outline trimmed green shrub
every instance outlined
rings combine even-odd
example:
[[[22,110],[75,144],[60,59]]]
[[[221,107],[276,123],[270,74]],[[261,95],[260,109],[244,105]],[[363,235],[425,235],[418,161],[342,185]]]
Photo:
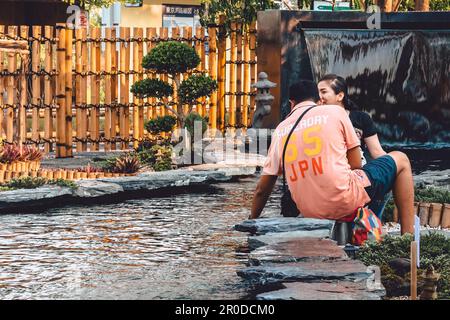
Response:
[[[154,48],[144,57],[142,65],[144,68],[154,70],[160,73],[167,73],[171,74],[184,73],[191,69],[193,69],[198,66],[201,61],[194,48],[185,43],[174,41],[170,41],[166,42],[162,42]]]
[[[186,118],[185,123],[185,127],[190,134],[192,138],[192,142],[193,141],[194,135],[194,126],[196,121],[201,121],[202,123],[202,135],[208,128],[208,118],[200,116],[198,113],[192,112]]]
[[[160,116],[159,116],[155,119],[150,119],[145,125],[145,129],[149,132],[153,134],[159,134],[165,132],[171,132],[176,124],[176,118],[172,116],[168,115],[162,117]]]
[[[168,83],[164,81],[157,79],[152,79],[146,78],[148,79],[140,80],[133,84],[130,91],[134,94],[140,98],[155,97],[160,99],[166,97],[172,96],[174,91],[173,87]]]
[[[27,177],[23,177],[25,178],[21,178],[13,179],[4,186],[11,188],[12,189],[34,189],[42,186],[46,184],[47,180],[45,178],[35,177],[37,178]]]
[[[196,102],[199,98],[203,97],[208,96],[217,89],[217,81],[213,79],[208,76],[201,74],[197,74],[191,76],[187,79],[182,82],[179,89],[179,96],[182,102],[187,103],[192,103]]]

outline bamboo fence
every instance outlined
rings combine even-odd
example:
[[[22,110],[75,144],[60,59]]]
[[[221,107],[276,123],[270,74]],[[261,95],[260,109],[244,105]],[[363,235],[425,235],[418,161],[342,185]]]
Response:
[[[139,99],[130,93],[130,86],[136,81],[147,78],[157,78],[171,82],[167,74],[158,74],[142,68],[142,58],[161,41],[180,41],[191,45],[201,57],[201,63],[193,72],[206,73],[218,81],[218,90],[209,97],[200,100],[193,106],[193,110],[209,119],[209,129],[246,128],[250,125],[254,107],[254,93],[249,86],[256,81],[256,29],[254,24],[245,32],[240,22],[234,22],[229,32],[222,24],[205,28],[143,28],[96,28],[72,30],[63,26],[0,26],[0,139],[5,143],[19,143],[36,145],[46,152],[56,151],[56,157],[72,157],[74,152],[125,149],[135,147],[149,136],[144,127],[145,121],[171,113],[163,107],[163,101],[153,98]],[[180,76],[184,80],[189,74]],[[186,111],[189,106],[182,106]]]

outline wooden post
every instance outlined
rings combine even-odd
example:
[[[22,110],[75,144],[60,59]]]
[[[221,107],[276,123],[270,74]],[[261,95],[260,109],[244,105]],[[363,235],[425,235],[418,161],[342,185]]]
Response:
[[[98,106],[100,102],[100,98],[99,94],[100,90],[100,76],[95,74],[91,76],[91,83],[90,87],[91,91],[91,100],[92,108],[90,108],[90,126],[89,130],[90,134],[90,138],[94,141],[91,144],[91,151],[99,151],[99,141],[98,143],[99,135],[99,110]],[[95,41],[91,43],[91,66],[90,71],[95,73],[99,72],[100,68],[100,50],[101,50],[99,41],[100,35],[100,31],[98,27],[94,27],[91,31],[91,38]]]
[[[242,122],[242,79],[242,46],[243,42],[242,31],[242,27],[243,27],[240,21],[236,26],[237,28],[236,33],[237,31],[236,37],[237,51],[236,58],[238,62],[236,69],[237,70],[236,85],[236,91],[238,94],[236,97],[236,124],[239,125],[246,124]]]
[[[182,79],[182,75],[178,75],[174,77],[176,80],[172,80],[172,84],[174,89],[173,100],[174,101],[178,102],[179,98],[178,96],[178,92],[177,81],[181,84]],[[180,28],[178,27],[173,27],[172,29],[172,33],[171,38],[175,40],[179,39],[181,37],[180,32]],[[174,109],[175,109],[177,113],[181,114],[185,114],[185,113],[182,107],[178,104],[177,105]],[[167,77],[166,80],[167,82]]]
[[[196,50],[200,57],[201,61],[200,65],[199,67],[202,72],[206,71],[206,61],[205,46],[204,41],[205,33],[205,29],[202,27],[197,27],[196,32],[196,36],[197,40],[196,43]],[[202,103],[197,105],[198,110],[197,110],[200,115],[204,117],[206,116],[206,97],[203,97],[201,100]]]
[[[156,107],[150,106],[148,107],[147,108],[147,120],[152,119],[156,113]],[[154,28],[147,28],[147,37],[150,39],[154,39],[157,35],[156,28],[152,27]],[[155,46],[155,42],[153,41],[149,41],[147,45],[147,55]],[[151,105],[155,103],[156,102],[156,98],[147,98],[147,102],[151,104]],[[155,78],[155,74],[148,74],[147,77],[150,78]]]
[[[4,101],[4,83],[3,79],[0,79],[0,140],[4,139],[3,129]],[[0,51],[0,70],[4,70],[8,68],[5,67],[5,60],[4,53]],[[0,37],[3,37],[5,30],[5,26],[1,25],[0,26]]]
[[[417,300],[417,244],[416,240],[411,242],[410,252],[411,256],[410,255],[411,263],[411,273],[410,271],[411,277],[411,281],[410,285],[411,293],[411,300]]]
[[[82,99],[82,91],[83,93],[82,85],[84,76],[80,75],[83,71],[83,62],[82,45],[83,47],[82,40],[82,35],[83,29],[80,28],[76,30],[75,38],[76,36],[75,55],[76,65],[75,69],[77,73],[76,78],[76,90],[75,94],[76,114],[76,137],[81,140],[82,135],[82,116],[81,112],[82,108],[78,107],[82,104],[83,97]],[[83,151],[82,145],[82,141],[77,141],[76,148],[77,152]]]
[[[45,70],[47,74],[44,81],[44,103],[47,107],[45,108],[44,115],[44,137],[48,142],[45,143],[44,149],[47,153],[53,151],[53,145],[50,141],[53,137],[53,111],[49,106],[54,104],[53,101],[53,94],[54,90],[52,78],[49,74],[54,71],[53,64],[53,43],[49,40],[45,40]],[[52,26],[45,26],[45,37],[52,40],[54,31]]]
[[[41,105],[41,90],[40,85],[41,83],[39,75],[35,74],[32,77],[32,102],[33,106],[32,113],[32,139],[35,141],[39,140],[39,107],[37,107]],[[36,73],[40,71],[40,42],[36,40],[33,40],[32,45],[32,71]],[[33,26],[32,31],[34,38],[40,39],[42,34],[41,26]]]
[[[65,67],[66,71],[65,86],[66,110],[65,115],[65,131],[66,129],[65,139],[66,157],[73,157],[73,143],[72,145],[73,137],[73,126],[72,122],[73,116],[73,75],[72,71],[73,67],[73,62],[72,58],[73,52],[73,29],[66,29],[66,39],[65,62],[66,66]]]
[[[429,11],[430,9],[430,7],[429,0],[415,0],[415,11]]]
[[[111,71],[113,74],[111,77],[111,81],[110,85],[111,89],[111,101],[117,104],[118,100],[118,78],[117,74],[118,68],[118,64],[117,43],[113,41],[111,48]],[[117,126],[119,122],[119,109],[114,107],[111,111],[110,139],[116,139],[117,133]],[[111,33],[111,37],[116,40],[116,28],[112,28]],[[116,150],[116,143],[112,142],[110,146],[111,150]]]
[[[256,83],[257,76],[256,53],[256,22],[254,22],[250,24],[249,31],[249,39],[250,61],[250,83],[252,84]],[[253,95],[251,96],[250,97],[250,104],[249,111],[250,109],[249,121],[253,120],[253,116],[255,109],[255,96]]]
[[[230,55],[229,74],[230,78],[229,79],[229,92],[231,93],[228,98],[229,100],[228,109],[229,107],[229,124],[234,133],[236,122],[236,94],[235,96],[236,90],[236,50],[237,44],[236,39],[237,41],[236,32],[237,26],[236,22],[231,22],[231,36]]]
[[[250,126],[249,125],[249,121],[248,117],[250,104],[250,97],[248,96],[250,92],[250,64],[247,63],[250,61],[249,38],[249,33],[245,31],[244,38],[244,60],[246,63],[244,66],[244,91],[245,95],[243,97],[242,124],[246,127]]]
[[[65,87],[66,83],[66,65],[65,61],[66,49],[66,31],[64,25],[58,24],[57,27],[57,36],[58,40],[57,47],[57,68],[58,72],[56,92],[57,100],[58,107],[56,113],[56,158],[62,158],[66,157],[66,150],[65,146],[66,140],[65,136],[66,132],[64,125],[65,125],[66,107]]]
[[[218,84],[218,99],[217,103],[218,109],[218,125],[220,130],[224,132],[225,126],[225,94],[226,88],[225,84],[226,58],[226,36],[225,21],[226,17],[222,14],[219,19],[218,49],[218,74],[217,78]]]
[[[128,149],[129,147],[128,143],[130,130],[129,129],[129,78],[130,50],[130,44],[129,40],[130,36],[130,28],[124,27],[120,27],[120,37],[127,42],[121,42],[120,51],[120,71],[126,73],[121,75],[120,86],[120,103],[126,105],[120,108],[120,135],[122,140],[121,147],[122,150]]]
[[[183,30],[183,37],[187,39],[191,39],[192,37],[192,27],[184,27]],[[183,114],[186,115],[188,114],[192,107],[191,105],[186,105],[184,106],[183,107]],[[185,43],[192,47],[192,43],[191,40],[185,40]],[[190,75],[186,73],[184,74],[183,75],[183,80],[187,79],[189,76]]]
[[[30,55],[28,54],[24,55],[21,55],[21,66],[22,70],[20,78],[20,96],[19,111],[18,109],[19,115],[18,120],[19,120],[18,124],[19,132],[19,146],[26,141],[26,129],[27,125],[26,116],[26,110],[25,106],[27,103],[27,85],[26,72],[28,71]],[[29,26],[20,26],[20,34],[22,38],[28,39],[29,33]],[[39,111],[39,109],[34,108],[33,110]],[[37,59],[41,59],[38,56]]]
[[[9,75],[7,81],[7,104],[10,106],[7,108],[6,119],[6,141],[10,143],[14,142],[14,126],[15,104],[15,100],[16,88],[15,79],[13,75]],[[16,72],[16,54],[12,52],[8,52],[7,57],[8,55],[8,72]],[[17,37],[17,26],[9,26],[8,29],[8,35],[13,38]]]
[[[139,139],[143,138],[143,131],[144,121],[143,108],[142,104],[143,100],[138,98],[134,97],[133,118],[133,137],[134,139],[133,144],[134,148],[137,148],[139,143]],[[142,71],[143,71],[142,65],[143,53],[143,41],[138,41],[133,43],[133,71],[141,73],[133,75],[133,83],[143,79]],[[136,39],[143,39],[143,28],[133,28],[133,37]]]
[[[110,75],[112,68],[112,64],[111,53],[113,45],[110,41],[106,41],[105,46],[105,70],[106,74],[105,79],[105,104],[106,106],[105,111],[104,132],[106,141],[104,147],[106,152],[111,150],[111,143],[107,141],[110,140],[112,135],[112,111],[111,107],[112,101],[112,96],[111,75]],[[105,37],[107,40],[112,38],[112,32],[111,28],[105,28]]]
[[[167,40],[168,38],[168,28],[164,27],[160,29],[160,39],[163,40]],[[165,107],[161,106],[160,109],[160,116],[165,116],[167,111]],[[160,79],[164,81],[168,82],[168,75],[166,74],[162,74],[164,75],[160,75]]]
[[[209,46],[209,50],[208,57],[209,61],[208,64],[209,74],[213,79],[217,79],[217,70],[218,72],[217,63],[217,48],[216,31],[216,27],[208,27]],[[211,95],[209,101],[209,126],[211,129],[213,136],[217,128],[217,108],[218,94],[215,90]]]

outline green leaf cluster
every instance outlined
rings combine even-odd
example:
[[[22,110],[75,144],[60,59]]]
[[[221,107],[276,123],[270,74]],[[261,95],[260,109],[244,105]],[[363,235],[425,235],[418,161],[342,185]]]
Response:
[[[148,79],[140,80],[133,84],[130,91],[134,94],[140,98],[154,97],[160,99],[166,97],[172,96],[174,91],[172,86],[168,83],[159,79],[155,79],[147,78]]]
[[[171,132],[176,124],[176,118],[172,116],[168,115],[165,116],[159,116],[155,119],[151,119],[145,123],[145,129],[149,132],[156,135],[165,132]]]
[[[196,121],[200,121],[202,124],[202,134],[207,131],[208,125],[208,119],[209,118],[200,116],[198,113],[192,112],[186,117],[185,122],[185,127],[192,137],[194,137],[194,126]]]
[[[217,89],[217,81],[206,75],[202,74],[197,74],[191,76],[187,79],[182,82],[179,89],[179,97],[183,103],[192,103],[196,102],[199,98],[208,96]]]

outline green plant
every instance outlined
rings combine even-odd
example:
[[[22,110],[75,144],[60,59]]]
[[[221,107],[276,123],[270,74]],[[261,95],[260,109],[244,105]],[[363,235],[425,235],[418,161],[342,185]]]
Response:
[[[367,242],[362,246],[356,257],[366,265],[376,265],[380,266],[382,276],[381,281],[388,291],[395,291],[395,285],[398,285],[399,278],[389,266],[389,261],[396,258],[410,258],[410,244],[413,239],[412,235],[407,234],[400,237],[386,235],[381,243],[372,242]],[[438,293],[439,299],[450,299],[450,238],[435,232],[421,236],[420,247],[420,254],[421,258],[420,267],[418,274],[422,273],[432,264],[436,271],[442,275],[438,283]],[[408,274],[406,274],[402,282],[408,282]]]
[[[159,116],[155,119],[150,119],[145,125],[145,129],[149,132],[153,134],[159,134],[163,132],[169,132],[173,130],[173,128],[176,124],[176,118],[172,116],[168,115],[164,116]]]
[[[113,171],[113,172],[120,173],[125,173],[129,174],[136,173],[140,168],[140,163],[139,159],[137,155],[132,153],[128,153],[123,155],[116,159],[115,165]]]
[[[172,163],[171,159],[164,158],[159,161],[156,161],[154,165],[153,166],[154,171],[164,171],[171,170],[172,168]]]
[[[55,180],[51,180],[47,181],[47,184],[52,185],[56,185],[60,187],[67,187],[73,189],[77,189],[78,187],[75,182],[69,180],[61,179],[57,179]]]
[[[36,177],[37,178],[27,177],[23,177],[25,178],[21,178],[13,179],[5,185],[7,187],[13,189],[34,189],[42,186],[46,184],[47,182],[46,178],[42,178]]]
[[[180,78],[181,74],[190,73],[198,66],[201,60],[194,48],[183,42],[171,41],[160,43],[149,52],[143,59],[142,66],[146,69],[152,70],[158,73],[167,73],[173,84],[161,80],[151,79],[145,79],[137,82],[131,87],[131,92],[138,97],[153,97],[159,99],[165,108],[175,116],[181,128],[183,129],[186,115],[183,109],[183,104],[189,103],[188,114],[192,111],[193,106],[197,99],[209,96],[217,87],[216,81],[205,75],[192,75],[185,79],[180,84]],[[170,95],[172,98],[169,102]]]
[[[187,130],[190,134],[192,138],[192,142],[194,142],[194,132],[195,122],[201,122],[202,128],[202,134],[207,131],[208,125],[208,119],[205,117],[203,117],[198,114],[194,112],[191,112],[186,118],[185,122],[185,126]]]

